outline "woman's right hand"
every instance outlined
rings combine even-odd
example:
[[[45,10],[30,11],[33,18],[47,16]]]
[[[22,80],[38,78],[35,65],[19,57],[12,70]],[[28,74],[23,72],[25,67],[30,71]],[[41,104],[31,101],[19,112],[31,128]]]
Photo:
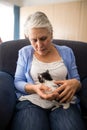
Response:
[[[40,84],[38,85],[37,85],[33,88],[35,88],[35,92],[42,98],[46,100],[53,100],[57,97],[55,96],[58,96],[58,93],[56,92],[49,92],[52,91],[48,86],[44,86],[44,84]],[[49,93],[46,93],[47,92]]]

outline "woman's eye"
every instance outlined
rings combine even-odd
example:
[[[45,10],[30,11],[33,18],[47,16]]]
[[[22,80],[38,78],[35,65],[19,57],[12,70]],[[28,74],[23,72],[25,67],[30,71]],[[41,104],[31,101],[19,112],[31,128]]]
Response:
[[[44,41],[48,38],[45,36],[43,37],[42,38],[41,36],[40,41]]]
[[[47,38],[47,36],[44,36],[38,39],[31,39],[32,44],[33,43],[35,43],[39,40],[40,41],[45,41]]]
[[[37,39],[32,39],[31,41],[35,43],[36,41],[37,43]]]

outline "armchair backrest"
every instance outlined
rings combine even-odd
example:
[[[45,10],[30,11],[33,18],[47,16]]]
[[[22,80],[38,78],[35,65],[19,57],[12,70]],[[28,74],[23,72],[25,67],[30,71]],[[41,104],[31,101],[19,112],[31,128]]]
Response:
[[[1,44],[0,45],[0,71],[3,71],[8,73],[12,75],[13,77],[15,72],[16,67],[16,63],[18,56],[18,50],[24,46],[28,45],[30,44],[29,40],[25,39],[19,39],[21,40],[16,40],[4,42]],[[61,45],[65,45],[71,47],[73,50],[76,58],[76,62],[78,69],[81,79],[85,77],[87,77],[87,62],[86,58],[87,54],[87,43],[78,41],[63,40],[59,40],[57,39],[53,41],[56,44]]]
[[[15,40],[4,42],[1,44],[0,45],[0,71],[3,71],[8,73],[12,75],[13,77],[15,72],[16,67],[16,63],[18,56],[18,50],[20,49],[24,46],[28,45],[29,43],[29,41],[24,39],[20,39],[22,40]]]
[[[71,48],[72,48],[73,51],[75,55],[77,67],[78,69],[78,71],[80,75],[81,80],[85,78],[86,76],[87,78],[87,62],[86,58],[87,54],[87,43],[85,42],[76,41],[68,40],[54,40],[54,44],[55,43],[59,45],[65,45]]]

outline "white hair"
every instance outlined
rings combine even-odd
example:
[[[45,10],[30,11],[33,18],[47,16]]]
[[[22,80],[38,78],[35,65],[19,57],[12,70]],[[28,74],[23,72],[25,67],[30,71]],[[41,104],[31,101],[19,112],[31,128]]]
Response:
[[[24,25],[24,33],[26,37],[28,37],[29,31],[30,29],[35,28],[47,28],[50,33],[53,33],[53,28],[47,16],[42,12],[35,12],[35,13],[30,15],[27,19]]]

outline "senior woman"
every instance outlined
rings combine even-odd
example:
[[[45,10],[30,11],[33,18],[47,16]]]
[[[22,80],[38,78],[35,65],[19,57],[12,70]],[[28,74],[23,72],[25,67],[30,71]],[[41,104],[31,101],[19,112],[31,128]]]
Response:
[[[62,107],[57,107],[53,111],[51,107],[47,108],[43,108],[41,104],[41,101],[46,101],[51,102],[54,100],[58,101],[60,103],[67,103],[71,101],[72,101],[74,95],[81,89],[81,85],[80,80],[75,61],[75,58],[73,52],[69,47],[56,45],[52,42],[53,36],[53,29],[51,24],[47,16],[42,12],[36,12],[30,15],[25,23],[25,28],[24,33],[26,38],[27,37],[30,41],[31,45],[24,47],[20,50],[19,49],[19,53],[15,75],[15,84],[17,97],[18,99],[16,107],[16,111],[12,123],[12,130],[85,130],[85,129],[82,118],[81,117],[79,105],[78,98],[76,98],[75,103],[70,105],[66,110]],[[46,71],[47,70],[49,70],[51,76],[54,81],[55,85],[56,84],[61,86],[54,89],[56,90],[49,92],[51,89],[47,86],[42,83],[39,83],[38,77],[38,73],[42,73]],[[33,95],[37,94],[39,98],[37,100]],[[49,93],[46,93],[47,90]]]

